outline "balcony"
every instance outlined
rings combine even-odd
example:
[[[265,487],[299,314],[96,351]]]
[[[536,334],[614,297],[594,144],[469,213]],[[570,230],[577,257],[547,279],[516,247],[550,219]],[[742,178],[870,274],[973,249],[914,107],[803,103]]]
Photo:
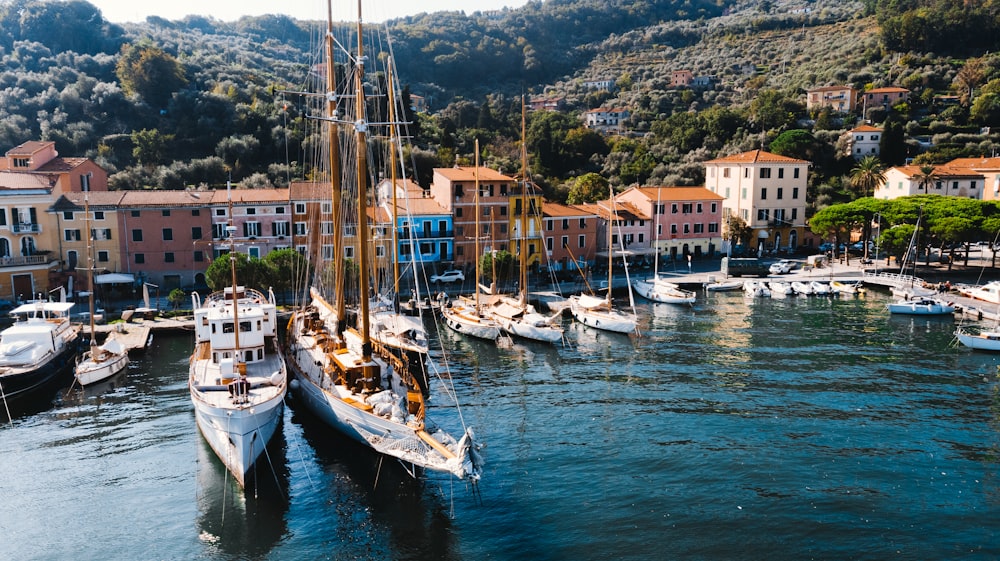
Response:
[[[49,255],[43,254],[38,255],[24,256],[14,256],[0,257],[0,267],[15,267],[35,265],[43,265],[49,262]]]
[[[36,223],[13,223],[11,226],[11,231],[14,233],[40,233],[40,225]]]

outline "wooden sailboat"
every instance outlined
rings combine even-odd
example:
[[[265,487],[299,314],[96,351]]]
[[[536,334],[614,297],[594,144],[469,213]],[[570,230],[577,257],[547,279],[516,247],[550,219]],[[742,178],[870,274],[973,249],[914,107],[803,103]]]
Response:
[[[209,295],[203,302],[197,292],[192,294],[195,323],[195,347],[190,360],[189,389],[194,408],[196,424],[206,441],[241,485],[245,487],[247,475],[280,425],[287,386],[286,366],[277,338],[277,316],[274,295],[237,285],[235,245],[231,203],[228,231],[231,285]]]
[[[328,0],[326,47],[325,115],[317,121],[326,128],[334,243],[338,250],[332,254],[332,288],[319,281],[309,288],[309,304],[293,314],[288,328],[287,355],[294,378],[290,386],[297,400],[328,425],[369,448],[414,467],[448,473],[460,478],[480,479],[481,465],[472,430],[467,428],[459,440],[433,425],[427,417],[426,384],[407,354],[401,354],[371,336],[372,313],[370,307],[371,276],[367,226],[368,184],[372,183],[367,156],[369,127],[375,124],[367,116],[365,78],[366,60],[363,50],[361,6],[358,2],[357,47],[347,66],[352,75],[353,93],[343,96],[337,91],[333,58],[335,50],[331,5]],[[356,277],[347,282],[343,233],[348,215],[340,202],[353,197],[356,202]],[[354,118],[347,122],[339,119],[339,103],[353,105]],[[357,309],[348,317],[347,294],[357,296]],[[347,148],[342,155],[340,129],[351,130],[342,136]]]
[[[607,290],[605,297],[601,298],[588,294],[572,295],[570,307],[573,318],[585,325],[604,330],[621,333],[637,332],[637,320],[634,310],[629,314],[615,308],[612,301],[613,273],[613,255],[614,251],[612,234],[616,216],[614,205],[614,194],[612,189],[610,201],[609,216],[607,224],[608,269]],[[629,296],[632,303],[630,286]]]
[[[549,316],[538,313],[528,301],[529,286],[527,273],[528,247],[527,239],[529,231],[530,211],[528,201],[532,186],[528,177],[527,162],[525,102],[522,98],[522,140],[521,144],[522,176],[520,191],[523,203],[519,221],[516,225],[516,230],[519,236],[519,293],[517,298],[503,297],[494,300],[489,310],[491,316],[507,334],[526,339],[549,343],[557,343],[563,339],[563,330],[558,323],[561,316],[561,311]]]
[[[89,349],[81,356],[76,365],[74,372],[77,382],[83,386],[109,379],[125,369],[129,363],[127,349],[111,335],[100,347],[96,343],[95,312],[93,242],[93,235],[89,223],[89,198],[85,195],[85,229],[87,237],[87,259],[89,302],[90,340]]]
[[[478,138],[475,142],[475,212],[476,216],[475,247],[475,290],[473,299],[461,298],[451,302],[440,310],[446,325],[455,331],[473,337],[490,340],[496,340],[500,335],[500,328],[494,319],[484,313],[480,298],[479,279],[481,278],[480,271],[480,218],[479,201],[480,193],[479,170],[480,169]]]

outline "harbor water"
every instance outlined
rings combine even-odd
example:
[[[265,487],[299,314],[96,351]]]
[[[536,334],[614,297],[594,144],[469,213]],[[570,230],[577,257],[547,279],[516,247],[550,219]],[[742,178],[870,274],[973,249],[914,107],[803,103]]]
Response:
[[[953,319],[888,315],[888,296],[874,291],[861,298],[794,297],[747,302],[741,293],[701,293],[694,307],[636,302],[642,333],[638,338],[600,332],[566,321],[567,348],[520,342],[505,348],[432,329],[445,351],[436,358],[449,366],[460,408],[456,410],[441,384],[435,383],[429,415],[456,434],[463,420],[475,429],[487,463],[478,487],[430,473],[412,479],[403,467],[335,435],[289,400],[280,433],[256,471],[257,490],[241,491],[196,431],[186,380],[192,336],[157,336],[148,352],[135,357],[125,377],[103,387],[63,390],[53,406],[17,417],[0,428],[0,560],[330,559],[425,560],[695,560],[1000,559],[1000,356],[955,347]]]

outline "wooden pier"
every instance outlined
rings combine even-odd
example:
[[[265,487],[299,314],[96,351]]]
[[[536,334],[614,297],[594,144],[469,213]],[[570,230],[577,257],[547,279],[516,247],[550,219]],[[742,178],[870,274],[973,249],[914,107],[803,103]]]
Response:
[[[193,331],[193,318],[162,318],[158,317],[151,319],[140,318],[125,322],[119,322],[95,326],[95,333],[98,338],[115,339],[129,351],[145,349],[149,344],[154,332],[178,332]],[[83,325],[81,329],[84,335],[90,337],[90,325]]]

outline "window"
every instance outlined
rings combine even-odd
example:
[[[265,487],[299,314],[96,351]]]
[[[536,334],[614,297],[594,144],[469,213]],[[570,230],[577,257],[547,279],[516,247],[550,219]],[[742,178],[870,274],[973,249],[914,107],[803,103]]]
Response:
[[[213,223],[213,239],[224,239],[226,235],[226,223]]]
[[[677,214],[679,209],[678,210],[678,205],[675,203],[674,202],[671,206],[671,213],[673,214]]]
[[[792,191],[792,198],[793,200],[798,199],[799,189],[798,187],[794,187]]]
[[[215,210],[215,215],[218,216],[226,216],[226,209],[225,209],[220,208]]]
[[[780,200],[781,199],[783,198],[783,188],[779,187],[778,189],[777,187],[777,196],[776,198]]]
[[[564,230],[568,230],[569,228],[569,220],[567,219],[563,219],[562,222],[562,229]]]
[[[696,206],[696,213],[700,213],[699,214],[703,213],[703,207],[702,203],[697,203]]]
[[[244,228],[244,237],[257,237],[261,235],[261,230],[259,222],[247,222],[243,224]]]
[[[794,221],[797,217],[797,208],[793,208],[792,210],[791,208],[791,220]]]
[[[718,223],[709,223],[708,226],[708,232],[711,233],[715,233],[719,232],[719,227]]]
[[[275,214],[285,214],[285,210],[283,206],[280,206],[275,208]]]
[[[195,262],[203,262],[204,260],[204,252],[200,250],[195,250],[193,256]]]
[[[289,222],[285,221],[278,221],[273,223],[272,224],[272,235],[277,236],[289,236]]]
[[[799,177],[799,168],[794,168],[793,171],[793,178],[798,179]]]
[[[30,158],[15,157],[13,162],[15,168],[25,168],[29,167],[30,163]]]
[[[761,200],[766,200],[767,198],[767,188],[765,187],[766,188],[761,188]]]
[[[200,209],[192,209],[191,211],[191,215],[194,217],[200,216]]]
[[[582,219],[579,219],[579,227],[580,229],[584,229],[586,226],[586,222],[584,218],[580,218]]]
[[[670,227],[671,234],[677,235],[676,234],[678,233],[678,229],[676,224],[671,224]]]
[[[95,240],[112,240],[112,232],[110,228],[104,229],[91,229],[91,238]]]
[[[74,219],[74,212],[70,211],[64,211],[63,214],[63,220],[68,221],[73,221]]]
[[[731,176],[730,172],[730,168],[726,167],[727,168],[723,168],[723,178],[728,178]]]
[[[132,218],[133,217],[139,217],[141,216],[141,212],[136,210],[133,210],[130,213]]]
[[[97,260],[98,262],[102,262],[104,263],[109,262],[109,252],[106,250],[101,250],[97,252]]]
[[[303,203],[295,203],[294,206],[293,213],[297,215],[302,215],[306,214],[306,205]]]
[[[68,229],[64,231],[64,237],[65,241],[81,241],[81,231],[78,229]]]
[[[553,227],[553,220],[549,219],[545,220],[545,227],[546,231],[552,231]]]
[[[250,207],[245,209],[245,214],[248,215],[255,215],[256,213],[256,208]]]
[[[96,220],[104,220],[105,218],[105,213],[102,211],[94,211],[93,213],[95,221]]]
[[[584,235],[579,235],[578,238],[578,247],[581,248],[585,248],[586,246],[586,236]]]
[[[692,213],[693,208],[693,204],[689,203],[684,203],[682,206],[682,213],[684,214],[688,214]]]
[[[302,236],[306,235],[307,231],[307,224],[304,222],[294,222],[294,231],[296,236]]]
[[[137,264],[142,264],[145,262],[144,255],[145,254],[139,253],[138,253],[134,255],[136,265]]]
[[[778,179],[782,179],[784,175],[784,168],[778,168]]]
[[[143,241],[143,237],[142,230],[140,229],[133,229],[132,232],[132,241],[136,242],[140,242]]]
[[[202,239],[202,228],[200,227],[192,227],[192,240],[198,240]]]
[[[768,221],[769,219],[769,210],[767,209],[758,209],[757,220],[760,221]]]
[[[172,228],[163,228],[162,231],[163,238],[161,238],[165,241],[172,241],[173,239],[172,232]]]
[[[171,212],[169,209],[165,209],[161,211],[163,217],[169,217]]]
[[[352,259],[355,255],[354,248],[353,246],[346,246],[344,249],[344,257],[348,259]]]
[[[568,236],[562,236],[561,239],[561,248],[567,248],[569,245]]]
[[[710,213],[714,214],[717,213],[718,208],[717,203],[712,202],[710,206]]]
[[[553,250],[553,239],[550,237],[546,237],[545,240],[547,250],[550,252]]]
[[[695,234],[699,234],[704,233],[704,224],[700,223],[697,223],[693,225],[693,231]]]
[[[172,252],[166,252],[164,255],[164,261],[167,263],[173,263],[175,259],[174,258],[174,253]]]

